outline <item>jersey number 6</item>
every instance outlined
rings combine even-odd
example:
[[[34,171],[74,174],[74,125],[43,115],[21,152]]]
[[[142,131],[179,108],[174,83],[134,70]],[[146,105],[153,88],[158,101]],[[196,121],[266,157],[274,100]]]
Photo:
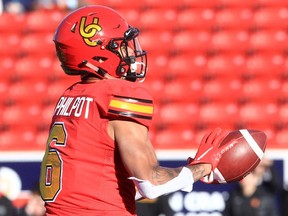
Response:
[[[42,163],[41,167],[40,180],[40,190],[43,200],[53,202],[61,190],[62,182],[62,167],[63,163],[60,154],[57,149],[53,148],[54,146],[65,147],[66,143],[67,135],[64,123],[56,122],[53,126],[48,137],[46,151]]]

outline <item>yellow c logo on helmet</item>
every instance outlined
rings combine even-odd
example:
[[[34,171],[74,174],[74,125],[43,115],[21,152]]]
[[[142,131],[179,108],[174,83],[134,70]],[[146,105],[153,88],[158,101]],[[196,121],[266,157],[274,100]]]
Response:
[[[93,23],[89,24],[90,25],[85,26],[87,17],[82,17],[80,23],[80,34],[83,38],[86,44],[90,46],[98,46],[97,41],[94,41],[90,39],[95,36],[97,32],[101,31],[102,29],[102,28],[98,23],[99,18],[93,18]]]

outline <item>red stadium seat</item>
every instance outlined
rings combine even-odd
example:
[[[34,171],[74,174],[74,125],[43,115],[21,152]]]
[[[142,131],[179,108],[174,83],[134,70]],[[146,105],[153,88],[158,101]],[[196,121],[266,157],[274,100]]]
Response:
[[[188,30],[184,30],[186,31],[181,31],[175,34],[172,41],[171,40],[171,45],[173,49],[173,51],[181,53],[186,52],[193,52],[204,53],[208,51],[210,47],[211,36],[209,32],[210,31],[202,31]]]
[[[286,129],[278,131],[275,135],[275,145],[272,146],[275,148],[287,149],[288,145],[287,144],[288,134],[288,130]]]
[[[52,78],[53,74],[53,68],[52,70],[53,63],[53,59],[49,56],[25,56],[27,57],[19,58],[15,63],[15,76],[20,79],[36,79],[44,81],[47,81]]]
[[[179,11],[175,25],[180,29],[185,30],[193,30],[197,29],[202,30],[212,30],[215,24],[215,11],[211,8],[187,8]]]
[[[278,108],[276,104],[274,103],[269,103],[261,102],[263,103],[257,102],[250,102],[240,107],[240,120],[245,123],[249,124],[250,123],[258,123],[265,122],[276,123],[278,120]]]
[[[160,79],[164,80],[168,75],[169,71],[168,70],[168,64],[170,60],[169,55],[164,52],[150,52],[152,53],[148,53],[148,70],[146,75],[146,79]]]
[[[173,51],[174,48],[171,47],[171,43],[173,36],[172,32],[168,31],[152,30],[148,30],[142,32],[139,37],[139,40],[141,44],[141,48],[144,50],[148,51],[150,53],[155,52],[159,53],[160,52],[168,52]]]
[[[213,102],[211,103],[205,104],[200,107],[199,116],[199,122],[200,122],[205,125],[225,125],[226,128],[228,124],[229,125],[234,125],[239,119],[239,108],[236,103],[217,102]]]
[[[229,7],[222,10],[219,10],[216,15],[214,22],[215,22],[215,26],[220,29],[231,29],[244,30],[248,30],[252,28],[253,27],[252,23],[253,19],[253,12],[251,8],[250,7],[230,8]]]
[[[178,79],[174,79],[171,81],[166,83],[164,87],[163,92],[162,94],[165,99],[166,100],[171,103],[171,102],[175,103],[176,102],[188,102],[186,103],[196,102],[196,103],[201,101],[202,97],[203,84],[201,79],[194,79],[188,78],[190,79],[184,78],[180,78]]]
[[[188,79],[192,78],[193,79],[203,77],[204,74],[207,69],[207,59],[205,55],[197,54],[193,53],[185,53],[174,56],[171,57],[168,63],[169,76],[172,78],[176,77],[183,77]]]
[[[143,5],[144,8],[178,8],[182,6],[180,2],[179,1],[171,0],[166,0],[165,2],[161,1],[149,0],[143,0],[138,2]]]
[[[219,0],[217,1],[219,6],[224,7],[232,8],[237,7],[252,7],[257,6],[257,2],[256,4],[255,0],[240,0],[242,1],[236,0]]]
[[[42,108],[39,119],[40,123],[39,127],[40,125],[41,130],[43,130],[47,132],[49,131],[49,127],[51,123],[54,110],[55,106],[56,108],[57,101],[53,101],[48,105],[46,105]]]
[[[4,108],[2,113],[1,114],[3,123],[7,125],[11,128],[19,128],[23,129],[28,128],[34,128],[36,129],[41,122],[40,123],[41,106],[34,102],[33,105],[30,101],[30,104],[24,104],[18,105],[8,106]]]
[[[176,28],[174,27],[177,27],[174,22],[177,16],[177,10],[175,9],[170,8],[164,9],[151,9],[142,11],[140,15],[141,27],[141,29],[147,30],[146,29],[152,30],[150,29],[159,30],[172,30]]]
[[[85,2],[92,4],[107,5],[105,6],[111,7],[117,10],[123,8],[141,8],[143,3],[143,1],[141,0],[137,1],[133,0],[127,0],[124,2],[121,0],[96,0],[98,1],[92,0],[86,0]]]
[[[195,144],[195,134],[192,130],[186,129],[181,130],[167,129],[169,130],[164,130],[157,133],[154,140],[154,147],[158,149],[185,149],[198,148]]]
[[[279,7],[264,7],[254,12],[254,21],[253,23],[256,28],[265,29],[283,29],[283,30],[288,28],[288,7],[287,2],[288,1],[282,0],[286,2],[286,8],[283,3],[283,5],[279,5]],[[273,1],[275,0],[271,0],[271,2]]]
[[[8,81],[13,78],[14,78],[14,70],[16,58],[9,56],[4,56],[0,58],[0,63],[1,79],[3,81]]]
[[[33,80],[29,80],[21,82],[16,82],[11,85],[7,93],[7,97],[12,101],[16,103],[29,103],[33,102],[37,103],[41,103],[45,102],[46,98],[47,87],[47,83],[45,81]]]
[[[45,150],[48,137],[49,133],[49,130],[45,131],[38,132],[36,133],[34,138],[33,147],[32,145],[33,150]]]
[[[264,53],[260,54],[253,55],[247,58],[246,63],[246,68],[245,75],[252,76],[263,77],[261,76],[275,77],[283,75],[285,71],[285,57],[280,54],[275,54],[271,53],[263,54]]]
[[[281,81],[278,79],[267,77],[269,78],[265,78],[253,79],[243,82],[243,91],[242,98],[246,101],[251,101],[258,102],[256,101],[269,102],[277,102],[281,99],[280,94],[281,96]]]
[[[9,98],[7,97],[7,93],[10,86],[9,83],[2,80],[0,80],[0,106],[1,108],[3,104],[4,105],[9,102]],[[1,123],[1,119],[0,121]]]
[[[279,109],[278,113],[279,117],[279,122],[283,123],[284,125],[288,125],[288,106],[287,102],[285,103],[280,105],[278,109]]]
[[[282,81],[281,90],[280,89],[281,93],[279,93],[280,101],[284,102],[288,102],[288,80],[286,79]]]
[[[242,89],[242,83],[241,79],[237,78],[230,78],[222,77],[224,78],[219,78],[215,77],[217,78],[207,81],[204,82],[204,83],[202,95],[204,100],[206,101],[213,102],[232,102],[236,103],[240,101]]]
[[[17,33],[13,33],[1,32],[0,35],[0,55],[1,59],[3,56],[9,56],[13,57],[19,55],[20,53],[19,46],[21,39],[21,35]]]
[[[285,0],[257,0],[257,4],[262,7],[273,7],[277,6],[282,7],[288,6],[288,2]]]
[[[225,77],[231,77],[238,78],[242,76],[242,75],[246,70],[246,56],[242,54],[221,54],[208,58],[207,65],[207,69],[206,74],[209,76],[216,77],[220,76],[220,77],[224,76]]]
[[[13,129],[0,133],[0,146],[1,150],[12,151],[20,151],[33,150],[33,151],[37,150],[41,150],[41,151],[45,150],[46,145],[46,141],[48,133],[47,130],[44,134],[44,132],[39,133],[37,130],[30,128],[24,128],[20,130],[16,129],[17,130]]]
[[[262,52],[283,52],[288,50],[288,35],[286,31],[282,30],[277,30],[273,31],[269,30],[271,31],[259,31],[255,33],[252,34],[250,38],[250,47],[253,51]]]
[[[164,126],[174,125],[175,127],[190,126],[191,126],[197,121],[199,112],[199,106],[196,104],[192,102],[193,103],[169,103],[165,105],[162,105],[159,110],[159,117],[157,122],[154,123],[161,124]]]
[[[39,32],[41,33],[32,33],[24,35],[21,39],[20,48],[22,53],[28,55],[48,55],[55,56],[55,46],[53,40],[53,34],[51,33],[43,32],[45,33]]]
[[[0,17],[0,29],[1,35],[4,33],[20,33],[25,30],[25,25],[26,15],[24,14],[15,14],[7,12],[3,12]]]
[[[25,29],[29,32],[47,32],[54,33],[60,23],[67,13],[65,12],[55,10],[37,10],[27,13],[27,15]]]
[[[67,78],[68,75],[66,74],[65,73],[62,68],[61,65],[61,64],[58,58],[53,58],[52,61],[53,61],[53,65],[50,72],[51,72],[52,75],[54,79],[63,79]]]
[[[129,24],[130,25],[134,27],[141,28],[140,15],[140,10],[134,7],[129,7],[127,8],[118,8],[117,11],[126,19]],[[140,35],[142,35],[142,30],[141,33]]]
[[[197,0],[179,0],[181,1],[176,1],[180,3],[181,3],[183,7],[188,8],[186,7],[190,8],[188,7],[194,8],[192,7],[199,8],[208,8],[206,7],[212,8],[217,7],[219,4],[219,2],[214,0],[205,0],[201,1]]]
[[[223,31],[217,32],[213,34],[212,35],[210,47],[213,52],[222,52],[237,53],[241,52],[245,53],[248,51],[249,45],[249,35],[248,31],[238,30],[225,30]]]
[[[0,145],[1,151],[11,151],[28,150],[33,143],[34,139],[34,133],[30,131],[22,132],[8,131],[4,131],[6,132],[0,132]]]

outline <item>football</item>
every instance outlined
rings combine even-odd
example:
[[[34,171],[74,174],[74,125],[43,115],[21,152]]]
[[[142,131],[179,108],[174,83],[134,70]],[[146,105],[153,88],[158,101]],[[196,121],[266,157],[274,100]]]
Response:
[[[256,167],[260,162],[264,155],[266,144],[267,138],[265,133],[261,131],[257,130],[252,130],[242,129],[240,130],[232,131],[224,138],[220,145],[220,146],[224,146],[232,140],[234,140],[234,145],[227,151],[223,154],[219,162],[218,167],[214,170],[214,174],[217,180],[218,181],[212,182],[218,184],[229,183],[241,180],[242,179],[256,168]]]

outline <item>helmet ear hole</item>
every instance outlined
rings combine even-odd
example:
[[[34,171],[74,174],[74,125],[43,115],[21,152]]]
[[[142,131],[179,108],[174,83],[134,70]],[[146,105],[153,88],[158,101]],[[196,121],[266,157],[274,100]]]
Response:
[[[95,55],[92,59],[101,63],[102,62],[106,61],[108,58],[104,57],[96,56]]]

